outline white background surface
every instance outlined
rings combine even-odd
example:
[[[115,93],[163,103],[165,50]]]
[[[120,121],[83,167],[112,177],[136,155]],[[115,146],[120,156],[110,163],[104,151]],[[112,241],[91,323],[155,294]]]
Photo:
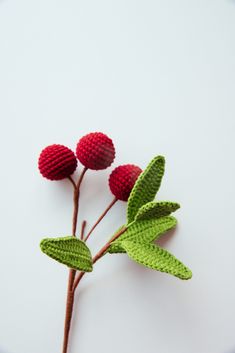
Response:
[[[235,353],[235,286],[234,183],[235,177],[234,160],[235,26],[235,1],[212,0],[190,1],[186,0],[142,1],[122,0],[118,1],[0,0],[0,153],[1,169],[0,324],[0,353],[61,353],[67,269],[42,254],[39,249],[40,238],[47,236],[62,236],[70,233],[72,206],[71,186],[66,182],[50,182],[42,179],[37,170],[37,158],[41,149],[50,143],[62,143],[74,149],[79,138],[89,131],[102,131],[113,137],[117,152],[115,165],[132,162],[144,167],[155,154],[166,155],[166,173],[158,198],[179,201],[182,207],[177,214],[179,225],[176,231],[161,241],[161,245],[172,252],[193,270],[193,279],[187,282],[143,268],[132,262],[124,255],[108,256],[97,264],[93,273],[84,278],[75,305],[75,315],[72,326],[70,353],[145,353]],[[106,185],[110,170],[97,173],[89,172],[83,186],[80,219],[86,218],[91,225],[112,197]],[[89,241],[94,253],[125,219],[125,204],[119,203]]]

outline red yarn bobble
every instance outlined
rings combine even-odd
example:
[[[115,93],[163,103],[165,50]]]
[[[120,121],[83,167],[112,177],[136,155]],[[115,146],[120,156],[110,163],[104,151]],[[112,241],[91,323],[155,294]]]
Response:
[[[127,201],[131,192],[132,189],[137,179],[141,173],[142,171],[140,167],[130,164],[126,164],[128,165],[121,165],[114,169],[110,175],[109,179],[109,183],[110,189],[111,191],[118,200]]]
[[[100,132],[93,132],[95,133],[90,133],[86,135],[80,139],[77,145],[76,152],[77,157],[79,160],[86,168],[94,170],[100,170],[105,169],[111,165],[114,160],[115,156],[115,149],[112,140],[106,135]]]
[[[39,157],[38,166],[41,174],[46,178],[50,180],[60,180],[70,176],[75,170],[77,166],[77,160],[75,155],[72,150],[65,146],[58,144],[53,144],[43,149]]]

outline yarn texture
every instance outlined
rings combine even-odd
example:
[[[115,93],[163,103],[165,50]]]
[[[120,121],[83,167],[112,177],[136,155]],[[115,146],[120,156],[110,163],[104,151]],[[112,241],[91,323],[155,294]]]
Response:
[[[126,164],[128,165],[121,165],[114,169],[110,175],[109,180],[109,186],[111,191],[118,200],[127,201],[137,179],[143,170],[137,166],[130,164]]]
[[[38,163],[38,167],[42,176],[50,180],[60,180],[70,176],[75,170],[77,166],[77,160],[75,155],[72,150],[65,146],[58,144],[53,144],[43,149],[39,157]]]
[[[77,238],[72,236],[67,237],[53,238],[46,238],[41,241],[40,245],[41,249],[44,253],[57,261],[66,265],[71,268],[87,272],[92,272],[92,259],[91,254],[89,249],[84,242]]]
[[[110,254],[111,253],[120,253],[125,252],[125,248],[121,245],[124,240],[128,240],[140,243],[149,243],[154,241],[158,239],[162,235],[168,231],[176,226],[177,222],[176,218],[172,216],[167,216],[161,218],[146,220],[141,220],[137,222],[133,222],[127,229],[116,241],[112,242],[108,250]]]
[[[150,202],[142,206],[138,211],[135,217],[135,220],[142,220],[147,219],[158,218],[166,216],[170,214],[180,208],[180,205],[177,203],[165,201],[161,202]]]
[[[86,168],[94,170],[100,170],[108,168],[113,162],[115,157],[115,149],[112,140],[106,135],[100,132],[93,132],[95,133],[90,133],[82,137],[79,141],[77,145],[76,152],[77,157],[79,160]]]
[[[140,244],[126,240],[127,241],[123,241],[122,245],[126,251],[129,257],[138,263],[152,269],[171,274],[179,278],[184,280],[192,278],[192,272],[181,262],[174,256],[167,251],[154,244]]]
[[[163,156],[157,156],[152,160],[143,173],[139,176],[138,181],[134,186],[131,192],[130,196],[128,200],[128,208],[127,212],[128,224],[134,220],[136,214],[141,206],[145,205],[148,202],[153,201],[158,190],[159,190],[164,172],[165,164],[165,160]]]
[[[69,336],[73,311],[75,291],[86,272],[92,272],[94,264],[107,254],[123,253],[135,262],[148,268],[173,275],[183,280],[192,278],[192,272],[172,254],[154,243],[163,235],[176,226],[177,220],[171,214],[181,207],[177,202],[154,200],[160,187],[164,173],[165,165],[165,160],[163,156],[157,156],[152,159],[144,171],[139,167],[133,164],[120,165],[113,170],[109,177],[109,187],[114,197],[93,225],[87,232],[86,227],[87,221],[81,219],[81,229],[77,230],[80,205],[81,184],[88,169],[95,170],[107,169],[113,163],[115,156],[115,150],[112,140],[106,135],[100,132],[93,132],[82,137],[79,141],[76,148],[76,155],[67,147],[56,144],[46,147],[39,156],[38,165],[41,175],[50,180],[58,180],[67,178],[73,192],[73,211],[71,236],[52,238],[45,238],[41,241],[40,246],[43,253],[60,263],[70,267],[68,279],[62,353],[68,353],[69,345]],[[127,201],[126,223],[119,228],[98,251],[93,257],[87,244],[90,240],[90,236],[103,219],[118,200]],[[71,176],[77,166],[77,158],[84,167],[78,175]]]
[[[111,242],[107,252],[112,253],[125,253],[133,260],[140,264],[152,269],[171,274],[181,279],[190,279],[192,275],[191,271],[177,259],[167,251],[153,244],[162,234],[175,227],[177,222],[175,218],[169,215],[180,207],[180,204],[168,201],[157,202],[153,201],[160,186],[164,173],[165,161],[163,156],[157,156],[152,160],[144,171],[139,176],[132,190],[128,199],[127,216],[127,224],[121,227],[125,230],[118,238]],[[116,233],[121,231],[119,229]]]

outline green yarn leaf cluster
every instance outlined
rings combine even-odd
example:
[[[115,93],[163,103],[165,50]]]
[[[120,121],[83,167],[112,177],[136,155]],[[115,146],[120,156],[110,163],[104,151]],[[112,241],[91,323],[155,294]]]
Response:
[[[89,249],[85,243],[79,239],[75,237],[71,236],[55,238],[46,238],[41,241],[40,246],[42,251],[47,255],[57,261],[68,266],[70,268],[87,272],[91,272],[93,268],[92,263],[92,257]]]
[[[159,218],[146,220],[140,220],[132,223],[127,229],[116,241],[112,242],[109,248],[109,253],[120,253],[125,252],[125,248],[122,246],[122,242],[125,240],[137,242],[143,244],[152,242],[156,240],[163,234],[176,226],[177,222],[176,218],[172,216],[168,216]]]
[[[140,264],[152,269],[171,274],[181,279],[190,279],[193,273],[181,262],[174,256],[165,250],[153,243],[162,235],[176,226],[177,222],[176,218],[169,215],[177,210],[181,206],[177,203],[168,201],[155,202],[154,199],[160,187],[164,173],[165,163],[165,159],[161,156],[157,156],[150,162],[145,171],[141,173],[134,186],[128,200],[127,213],[127,221],[126,230],[123,234],[110,244],[107,252],[112,253],[126,253],[131,259]]]

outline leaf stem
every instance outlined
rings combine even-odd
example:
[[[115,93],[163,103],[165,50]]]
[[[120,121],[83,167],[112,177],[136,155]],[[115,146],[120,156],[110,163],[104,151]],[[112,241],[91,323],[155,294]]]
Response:
[[[93,265],[105,254],[109,247],[111,243],[124,233],[127,229],[127,228],[125,225],[124,227],[120,229],[120,231],[115,234],[114,235],[100,250],[93,258],[92,263],[93,261]],[[73,287],[72,289],[73,293],[74,293],[77,287],[85,273],[86,272],[80,272],[74,281]]]
[[[68,285],[67,294],[66,311],[65,315],[64,332],[63,348],[62,352],[67,353],[68,344],[70,327],[71,326],[71,322],[73,307],[74,298],[73,285],[76,273],[76,270],[72,269],[70,269],[69,274]],[[73,200],[74,204],[73,213],[72,230],[72,234],[74,237],[76,236],[77,222],[79,207],[79,205],[80,187],[86,171],[87,171],[87,168],[84,168],[78,180],[77,185],[72,178],[73,177],[68,177],[68,178],[71,182],[74,188]]]
[[[108,206],[98,219],[91,229],[90,230],[86,236],[84,240],[86,242],[90,236],[91,234],[97,226],[105,216],[108,212],[118,200],[116,197],[115,197]]]

